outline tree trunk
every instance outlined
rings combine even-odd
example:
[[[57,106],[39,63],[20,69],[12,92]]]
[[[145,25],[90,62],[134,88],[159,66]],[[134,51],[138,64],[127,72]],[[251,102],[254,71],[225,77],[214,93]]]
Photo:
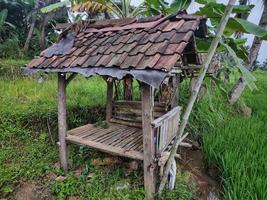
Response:
[[[253,41],[252,45],[250,49],[248,61],[246,65],[246,67],[249,71],[253,71],[254,67],[254,64],[257,58],[259,51],[261,47],[262,41],[260,38],[256,37],[255,37]],[[244,90],[246,85],[243,77],[240,77],[236,83],[233,88],[229,93],[229,102],[230,104],[234,104],[239,99],[242,94]],[[264,8],[260,21],[259,26],[266,28],[267,26],[267,1],[264,1]]]
[[[24,50],[24,53],[27,53],[30,45],[30,41],[32,37],[34,29],[36,22],[37,14],[37,10],[39,6],[39,0],[36,0],[36,5],[35,3],[34,11],[31,18],[31,23],[27,38],[25,42],[23,50]]]
[[[43,16],[42,14],[40,27],[41,33],[39,42],[40,44],[40,48],[42,52],[44,50],[46,46],[46,42],[45,37],[46,36],[45,33],[45,29],[47,22],[47,18],[44,14]]]

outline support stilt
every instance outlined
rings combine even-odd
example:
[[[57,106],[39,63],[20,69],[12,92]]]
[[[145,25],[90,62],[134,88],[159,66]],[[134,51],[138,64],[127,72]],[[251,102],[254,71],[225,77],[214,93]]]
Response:
[[[66,115],[66,75],[64,74],[58,73],[58,128],[59,142],[59,146],[60,160],[61,166],[63,169],[66,176],[67,173],[67,154],[66,135],[67,128]]]

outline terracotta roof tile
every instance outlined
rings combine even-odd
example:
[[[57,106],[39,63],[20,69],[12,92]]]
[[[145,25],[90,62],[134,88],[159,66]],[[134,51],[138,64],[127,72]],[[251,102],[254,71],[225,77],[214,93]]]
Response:
[[[121,48],[116,52],[120,54],[121,53],[127,52],[128,53],[134,48],[137,46],[137,42],[134,42],[130,44],[126,44],[121,47],[123,48]]]
[[[167,40],[165,41],[160,43],[156,43],[151,46],[150,46],[145,53],[146,56],[151,56],[157,54],[155,53],[159,53],[164,54],[164,52],[166,49],[168,45],[168,41]]]
[[[160,54],[156,54],[153,56],[144,56],[136,68],[137,69],[142,69],[149,68],[150,65],[154,65],[153,66],[157,63],[161,56]]]
[[[194,32],[198,30],[199,25],[203,17],[181,14],[167,16],[158,16],[139,19],[132,18],[122,19],[100,20],[101,21],[94,20],[84,21],[67,26],[63,34],[74,32],[76,33],[73,46],[70,50],[63,54],[51,54],[50,58],[43,53],[39,57],[32,60],[28,65],[29,68],[51,68],[74,67],[95,67],[99,66],[106,67],[117,67],[122,69],[129,68],[143,69],[146,68],[168,71],[172,69],[182,57],[185,48],[191,48],[190,51],[195,52],[194,45],[192,45],[192,37],[194,37]],[[69,36],[62,36],[62,40]]]
[[[168,55],[175,54],[173,53],[178,53],[178,54],[182,52],[179,51],[181,47],[185,47],[188,43],[186,42],[182,42],[178,44],[170,44],[172,43],[168,44],[168,45],[165,52],[164,53]]]
[[[150,42],[148,42],[148,43],[140,45],[137,45],[136,47],[131,50],[129,54],[130,56],[135,55],[139,53],[143,53],[147,51],[146,50],[153,44]]]
[[[91,55],[103,54],[109,49],[111,49],[109,48],[113,45],[110,44],[109,44],[102,46],[98,46],[98,48],[96,48],[92,53],[91,51]]]
[[[121,43],[116,45],[112,45],[104,52],[105,56],[107,54],[118,52],[124,45],[125,44]]]
[[[73,57],[66,57],[63,62],[61,62],[58,66],[58,68],[69,67],[69,65],[78,57],[75,56],[71,56]]]
[[[123,63],[122,61],[122,65],[121,63],[120,68],[135,68],[141,60],[142,59],[144,55],[142,54],[138,54],[134,56],[127,56],[127,59],[126,57]]]
[[[153,43],[162,33],[163,32],[158,31],[151,34],[147,33],[146,34],[143,38],[142,37],[138,43],[141,44],[145,44],[149,42]]]
[[[159,36],[153,41],[157,43],[158,42],[163,42],[165,40],[170,40],[173,36],[177,34],[175,30],[171,30],[173,31],[164,32],[159,35]]]
[[[90,47],[86,49],[85,54],[89,55],[94,51],[95,51],[96,48],[97,50],[98,46],[90,46]]]
[[[180,20],[178,23],[175,21],[173,21],[169,23],[165,26],[163,30],[164,32],[174,30],[179,30],[185,23],[185,21],[184,20]]]
[[[126,53],[120,54],[116,54],[112,53],[110,54],[111,56],[110,55],[111,59],[110,62],[105,66],[109,67],[116,66],[120,66],[128,56],[128,53],[124,52]]]
[[[82,67],[92,66],[96,66],[95,65],[101,57],[101,55],[97,55],[93,56],[89,56],[91,57],[83,63]]]
[[[178,59],[179,61],[180,55],[178,54],[175,54],[171,55],[165,55],[160,57],[160,58],[154,67],[154,69],[158,69],[162,70],[163,69],[167,71],[168,71],[175,66],[175,65],[177,61]]]
[[[190,31],[186,33],[180,33],[173,35],[174,36],[170,39],[170,43],[180,43],[182,41],[187,41],[185,42],[189,41],[193,34],[193,33],[194,32]]]
[[[109,55],[105,55],[101,56],[101,57],[95,65],[96,66],[105,66],[111,61],[112,57]]]

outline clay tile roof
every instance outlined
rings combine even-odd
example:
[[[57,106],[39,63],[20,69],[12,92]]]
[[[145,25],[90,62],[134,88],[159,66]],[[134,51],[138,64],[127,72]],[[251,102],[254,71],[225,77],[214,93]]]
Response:
[[[56,26],[59,28],[66,28],[61,35],[61,39],[55,44],[41,53],[39,57],[34,59],[28,64],[27,68],[63,68],[80,67],[84,68],[97,67],[115,67],[123,69],[131,68],[140,69],[151,69],[167,71],[171,70],[183,56],[184,50],[191,41],[200,26],[201,22],[205,21],[204,17],[188,15],[183,13],[169,16],[158,16],[139,19],[133,18],[102,20],[91,20],[73,24],[64,24],[64,26]],[[194,48],[189,51],[195,51]]]

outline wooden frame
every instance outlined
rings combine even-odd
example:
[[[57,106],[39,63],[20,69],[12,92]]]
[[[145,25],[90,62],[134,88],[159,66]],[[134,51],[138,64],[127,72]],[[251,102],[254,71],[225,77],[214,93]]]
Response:
[[[106,110],[106,121],[109,121],[111,118],[112,114],[112,110],[113,94],[113,81],[112,77],[110,80],[109,77],[106,81],[107,83],[107,94],[106,99],[107,97]]]

